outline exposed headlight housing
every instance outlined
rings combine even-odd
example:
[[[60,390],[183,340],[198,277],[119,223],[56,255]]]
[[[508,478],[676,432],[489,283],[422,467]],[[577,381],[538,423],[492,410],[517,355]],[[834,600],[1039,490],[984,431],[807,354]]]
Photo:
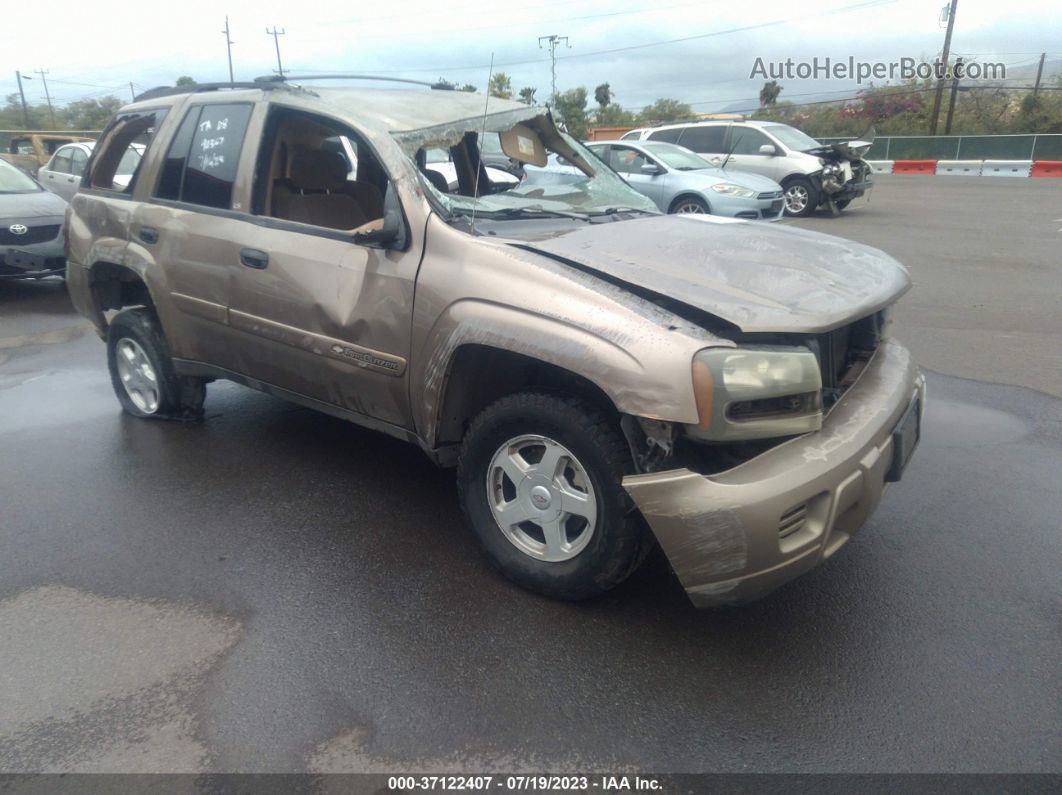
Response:
[[[729,441],[759,439],[801,434],[821,429],[822,424],[821,375],[817,358],[809,349],[798,347],[757,346],[737,348],[709,348],[696,353],[693,363],[693,383],[699,422],[685,427],[691,437],[707,441]]]
[[[718,193],[735,196],[741,198],[752,198],[756,195],[755,191],[730,183],[716,183],[711,186],[711,189]]]

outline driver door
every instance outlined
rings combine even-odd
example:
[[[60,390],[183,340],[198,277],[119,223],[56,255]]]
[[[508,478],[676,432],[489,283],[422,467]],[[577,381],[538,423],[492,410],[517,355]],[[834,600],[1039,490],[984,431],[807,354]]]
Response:
[[[668,175],[663,165],[634,148],[618,144],[614,144],[609,147],[609,165],[616,171],[635,189],[652,200],[663,210],[667,210],[663,203],[665,198]],[[643,165],[654,165],[661,170],[659,174],[646,174],[641,171]]]

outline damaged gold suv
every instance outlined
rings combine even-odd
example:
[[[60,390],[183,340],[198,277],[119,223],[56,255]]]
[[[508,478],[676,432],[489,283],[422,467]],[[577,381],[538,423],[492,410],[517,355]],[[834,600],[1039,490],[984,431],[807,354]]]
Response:
[[[907,351],[887,335],[889,308],[910,286],[907,270],[880,251],[831,237],[767,224],[701,216],[665,216],[582,145],[558,128],[547,109],[435,87],[391,89],[320,88],[292,78],[152,91],[120,111],[101,137],[68,215],[68,284],[76,305],[105,338],[114,390],[125,411],[138,417],[201,416],[207,382],[226,378],[412,442],[442,466],[456,466],[462,508],[487,555],[507,577],[528,588],[566,600],[596,596],[623,581],[658,541],[694,604],[706,606],[754,600],[835,553],[865,522],[889,482],[898,480],[919,438],[925,386]],[[114,180],[125,151],[142,145],[145,153],[131,181]],[[500,150],[514,168],[496,167]]]

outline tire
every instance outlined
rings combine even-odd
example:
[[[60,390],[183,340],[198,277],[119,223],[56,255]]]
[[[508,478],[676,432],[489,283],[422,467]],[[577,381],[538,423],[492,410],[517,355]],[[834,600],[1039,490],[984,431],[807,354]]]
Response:
[[[782,184],[785,192],[785,215],[791,217],[805,217],[811,215],[820,204],[820,193],[811,180],[804,177],[791,177]]]
[[[202,419],[205,383],[202,379],[180,377],[175,372],[161,328],[155,313],[145,306],[122,310],[112,320],[108,328],[107,341],[108,364],[113,389],[124,411],[133,416],[141,418],[178,419]]]
[[[600,412],[576,398],[543,393],[519,393],[499,399],[476,416],[463,440],[457,475],[460,501],[471,528],[491,562],[508,578],[526,589],[561,600],[581,600],[601,595],[623,581],[641,564],[652,545],[652,537],[620,482],[624,474],[632,470],[630,451],[618,429]],[[496,512],[515,506],[535,518],[512,526],[498,519]],[[522,472],[520,487],[497,463],[502,460],[513,466],[512,450],[521,463],[532,465]],[[547,450],[560,457],[552,480],[540,469]],[[536,447],[543,449],[539,461],[533,465]],[[561,506],[573,505],[579,513],[568,513]],[[558,545],[557,525],[562,539]]]
[[[669,210],[669,214],[710,214],[710,210],[708,205],[703,199],[693,196],[682,196],[675,200]]]

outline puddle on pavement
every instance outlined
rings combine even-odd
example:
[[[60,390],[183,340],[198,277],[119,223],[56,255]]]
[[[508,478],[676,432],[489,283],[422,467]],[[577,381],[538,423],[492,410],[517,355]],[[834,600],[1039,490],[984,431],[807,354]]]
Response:
[[[202,686],[205,675],[238,640],[242,629],[236,620],[177,604],[100,596],[61,586],[45,586],[26,591],[0,602],[0,770],[7,772],[199,772],[209,767],[209,752],[196,737],[196,718],[189,706]]]
[[[923,442],[937,446],[979,446],[1000,444],[1019,440],[1028,434],[1029,428],[1022,420],[1013,415],[993,409],[962,402],[936,398],[930,393],[927,403]]]

